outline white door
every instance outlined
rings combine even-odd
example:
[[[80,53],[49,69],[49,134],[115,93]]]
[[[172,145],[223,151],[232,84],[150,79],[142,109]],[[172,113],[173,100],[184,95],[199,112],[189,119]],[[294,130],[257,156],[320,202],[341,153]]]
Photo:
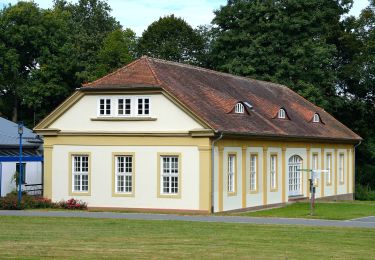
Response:
[[[299,156],[295,155],[291,157],[290,156],[288,164],[289,174],[289,191],[288,195],[291,196],[295,196],[302,195],[302,178],[301,180],[302,175],[301,171],[299,171],[302,167],[302,158]]]

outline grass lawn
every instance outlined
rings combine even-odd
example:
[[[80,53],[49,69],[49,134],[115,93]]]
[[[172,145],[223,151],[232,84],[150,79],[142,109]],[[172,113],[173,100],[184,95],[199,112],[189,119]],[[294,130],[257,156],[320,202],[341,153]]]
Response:
[[[316,218],[320,219],[341,220],[345,220],[369,216],[375,216],[375,202],[368,202],[355,201],[351,202],[319,202],[315,204],[314,216],[310,216],[310,202],[299,202],[285,206],[286,207],[251,212],[247,212],[236,214],[236,215],[260,217],[274,217],[297,218]]]
[[[192,258],[209,259],[213,258],[300,259],[373,259],[375,235],[375,230],[370,229],[311,227],[236,224],[226,223],[206,223],[167,221],[146,221],[115,219],[54,218],[30,217],[0,217],[0,258],[17,258],[36,259],[48,257],[85,259],[100,258],[135,258],[139,259]]]

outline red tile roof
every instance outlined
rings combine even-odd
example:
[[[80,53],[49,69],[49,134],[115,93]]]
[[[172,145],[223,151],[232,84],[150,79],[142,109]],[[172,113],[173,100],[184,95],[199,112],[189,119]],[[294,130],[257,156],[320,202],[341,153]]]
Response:
[[[359,141],[361,138],[321,108],[314,105],[287,87],[279,84],[271,83],[214,71],[193,66],[146,57],[142,58],[108,75],[93,82],[84,85],[84,88],[98,88],[119,87],[129,88],[138,87],[161,88],[176,98],[213,128],[214,130],[234,134],[307,138]],[[253,107],[248,114],[235,114],[231,112],[237,102],[249,102]],[[276,115],[280,108],[285,108],[290,119],[278,119]],[[312,117],[317,112],[321,119],[322,123],[312,123]]]

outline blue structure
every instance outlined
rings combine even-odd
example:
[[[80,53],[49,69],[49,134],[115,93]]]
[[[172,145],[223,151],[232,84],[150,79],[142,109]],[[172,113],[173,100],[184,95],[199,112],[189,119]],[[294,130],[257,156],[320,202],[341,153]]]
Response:
[[[15,182],[13,187],[11,183],[17,166],[22,169],[24,162],[25,166],[32,161],[31,167],[25,167],[30,169],[28,173],[28,178],[29,182],[26,184],[36,184],[41,185],[43,180],[42,176],[43,174],[42,169],[43,157],[42,146],[43,140],[29,129],[23,126],[22,143],[22,165],[19,164],[20,156],[20,148],[19,146],[20,140],[18,128],[18,124],[0,117],[0,196],[3,196],[15,188]],[[22,171],[25,172],[26,169]]]

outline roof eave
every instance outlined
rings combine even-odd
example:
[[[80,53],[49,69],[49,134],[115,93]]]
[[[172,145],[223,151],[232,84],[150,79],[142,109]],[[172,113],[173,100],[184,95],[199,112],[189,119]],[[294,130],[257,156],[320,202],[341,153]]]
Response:
[[[273,139],[277,138],[278,140],[293,141],[301,141],[320,142],[341,143],[346,143],[355,144],[363,140],[361,137],[357,138],[338,138],[326,137],[306,136],[290,135],[268,134],[250,133],[246,133],[227,131],[218,131],[223,133],[225,135],[224,136],[244,138],[254,137],[258,139]]]

